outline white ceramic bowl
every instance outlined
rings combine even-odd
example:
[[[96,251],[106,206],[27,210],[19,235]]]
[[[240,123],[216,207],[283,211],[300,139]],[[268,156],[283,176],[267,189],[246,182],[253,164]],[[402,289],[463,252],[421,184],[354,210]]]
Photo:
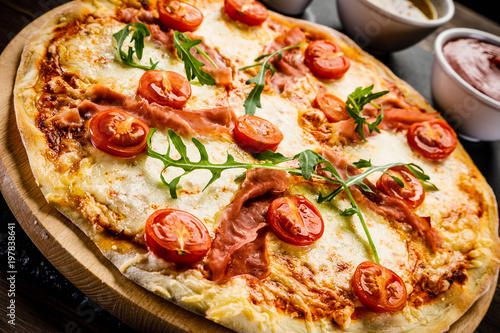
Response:
[[[269,8],[286,15],[297,16],[302,14],[307,7],[311,2],[313,0],[260,0],[264,3],[269,6]]]
[[[464,28],[452,28],[441,32],[436,39],[434,47],[435,55],[431,78],[431,86],[432,96],[438,110],[443,112],[443,116],[447,119],[450,124],[460,134],[472,140],[487,141],[495,141],[500,140],[500,102],[486,95],[475,88],[459,76],[448,63],[444,57],[442,49],[444,44],[448,41],[463,37],[467,37],[477,39],[500,47],[500,37],[479,30]]]
[[[397,51],[407,48],[417,43],[439,27],[447,23],[453,17],[455,9],[454,4],[452,0],[430,0],[436,9],[437,15],[437,19],[427,20],[420,20],[394,14],[385,9],[378,6],[367,0],[336,0],[338,13],[342,25],[347,35],[351,37],[358,45],[370,52],[379,54]]]

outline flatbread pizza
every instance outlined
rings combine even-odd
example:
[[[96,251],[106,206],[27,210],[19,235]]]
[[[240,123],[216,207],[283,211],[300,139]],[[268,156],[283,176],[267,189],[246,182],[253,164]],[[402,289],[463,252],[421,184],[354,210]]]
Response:
[[[500,260],[497,203],[492,191],[459,142],[454,131],[420,94],[343,34],[328,27],[274,13],[254,0],[196,0],[189,1],[77,0],[57,8],[45,25],[27,40],[15,82],[14,98],[17,123],[35,179],[48,202],[79,228],[123,275],[155,294],[237,332],[442,332],[448,330],[496,281]]]

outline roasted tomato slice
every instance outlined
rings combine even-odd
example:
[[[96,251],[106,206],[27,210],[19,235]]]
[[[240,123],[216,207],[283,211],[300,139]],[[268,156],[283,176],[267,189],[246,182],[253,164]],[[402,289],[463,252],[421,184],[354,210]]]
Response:
[[[447,122],[441,119],[435,119],[427,121],[415,123],[411,125],[408,131],[407,136],[408,143],[413,150],[425,158],[432,160],[439,160],[448,157],[455,149],[458,142],[456,134]]]
[[[291,244],[302,246],[310,245],[321,237],[324,231],[324,223],[321,214],[311,202],[301,195],[293,195],[291,196],[283,197],[273,200],[269,207],[267,214],[267,220],[271,228],[279,239]]]
[[[175,72],[169,71],[149,70],[142,75],[140,79],[138,89],[137,91],[138,95],[149,101],[150,103],[154,102],[164,106],[169,106],[173,108],[181,108],[186,104],[192,93],[189,81],[183,76]]]
[[[349,119],[348,113],[345,107],[345,103],[333,94],[325,93],[319,93],[316,97],[314,102],[314,106],[322,110],[329,122],[337,122]]]
[[[167,208],[155,211],[148,219],[145,226],[145,238],[148,248],[157,256],[169,262],[181,265],[188,265],[200,261],[206,254],[211,247],[211,237],[206,227],[198,218],[191,214],[181,210]]]
[[[356,269],[351,282],[352,287],[356,295],[367,308],[378,313],[395,311],[404,308],[407,298],[407,293],[405,285],[402,279],[393,271],[378,264],[369,261],[365,261],[359,265]]]
[[[235,140],[240,147],[251,153],[264,152],[267,150],[275,151],[280,143],[283,139],[283,135],[279,128],[274,125],[270,122],[262,118],[251,115],[245,115],[238,118],[234,130],[234,136]]]
[[[398,198],[402,200],[411,208],[415,208],[422,204],[425,198],[425,191],[421,183],[413,174],[409,169],[404,166],[397,166],[392,168],[391,168],[378,179],[376,185],[378,189],[390,196]],[[402,187],[389,175],[395,176],[403,182],[404,186]]]
[[[328,40],[317,40],[310,43],[306,49],[304,62],[309,68],[315,76],[326,79],[341,79],[350,67],[350,61],[343,53],[340,47],[332,41]]]
[[[148,125],[142,121],[133,117],[126,112],[118,109],[110,109],[99,113],[90,120],[89,127],[90,135],[92,144],[97,148],[113,155],[126,158],[135,156],[144,151],[147,145],[147,136],[150,130]]]
[[[227,16],[233,20],[249,25],[255,26],[260,25],[267,19],[268,15],[268,11],[266,7],[258,1],[252,0],[225,0],[224,5],[224,10]]]
[[[158,12],[160,21],[163,27],[176,30],[183,32],[194,31],[200,26],[204,18],[202,12],[197,7],[181,1],[173,0],[160,0],[158,3]]]

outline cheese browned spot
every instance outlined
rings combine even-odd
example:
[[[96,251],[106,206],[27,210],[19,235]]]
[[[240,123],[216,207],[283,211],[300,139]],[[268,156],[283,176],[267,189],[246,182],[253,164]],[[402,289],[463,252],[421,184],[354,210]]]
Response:
[[[267,304],[295,318],[312,321],[323,319],[333,320],[334,324],[344,327],[351,321],[351,316],[354,311],[354,297],[352,292],[341,287],[335,285],[336,275],[341,271],[354,268],[344,263],[338,263],[336,270],[326,271],[302,262],[294,256],[282,254],[273,254],[272,261],[272,267],[273,273],[267,283],[260,284],[250,278],[247,282],[254,292],[251,295],[252,302],[256,304]]]
[[[49,149],[47,156],[58,163],[58,170],[62,172],[72,170],[86,153],[84,147],[87,141],[85,128],[82,121],[75,112],[79,97],[82,93],[81,80],[75,73],[70,73],[61,67],[58,40],[67,34],[76,33],[79,29],[79,25],[73,22],[65,24],[59,27],[58,32],[51,40],[40,62],[40,79],[37,84],[40,91],[37,102],[36,125],[45,136]]]

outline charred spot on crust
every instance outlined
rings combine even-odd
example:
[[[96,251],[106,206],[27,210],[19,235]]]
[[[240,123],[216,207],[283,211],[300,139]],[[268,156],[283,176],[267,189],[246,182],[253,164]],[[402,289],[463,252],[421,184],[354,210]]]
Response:
[[[453,271],[450,280],[450,282],[458,283],[458,284],[462,285],[466,282],[468,278],[467,274],[465,270],[465,267],[462,266],[457,269],[458,270]]]

